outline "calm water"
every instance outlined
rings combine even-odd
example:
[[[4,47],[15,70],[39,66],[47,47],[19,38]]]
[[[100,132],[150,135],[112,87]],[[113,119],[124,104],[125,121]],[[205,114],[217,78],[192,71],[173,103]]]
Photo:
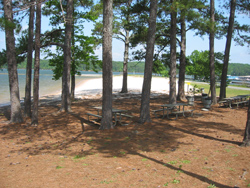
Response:
[[[61,84],[62,86],[61,80],[56,81],[52,79],[53,77],[53,72],[50,70],[40,70],[40,76],[39,95],[40,97],[46,95],[57,94],[61,92]],[[9,95],[9,86],[8,71],[5,69],[1,70],[0,71],[0,106],[2,106],[8,104],[10,100]],[[18,72],[19,87],[20,93],[20,98],[22,101],[25,95],[25,88],[26,70],[20,69]],[[76,76],[76,85],[88,79],[99,78],[101,77],[101,73],[97,73],[93,72],[83,71],[81,76]]]

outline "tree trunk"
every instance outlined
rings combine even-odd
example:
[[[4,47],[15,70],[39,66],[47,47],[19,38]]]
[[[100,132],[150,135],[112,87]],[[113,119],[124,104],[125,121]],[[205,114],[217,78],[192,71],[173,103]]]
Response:
[[[71,53],[72,27],[73,17],[72,19],[73,13],[73,0],[68,0],[67,3],[66,26],[65,29],[64,52],[64,64],[63,68],[62,85],[62,96],[61,111],[63,111],[67,112],[71,111],[71,106],[70,89],[71,61]]]
[[[102,116],[101,125],[100,129],[109,129],[113,128],[112,119],[112,31],[113,11],[113,0],[104,0],[103,3],[103,87],[102,108]]]
[[[39,80],[40,62],[40,43],[41,25],[41,3],[37,3],[36,10],[36,22],[35,41],[35,56],[34,73],[33,92],[33,106],[32,119],[32,123],[30,123],[34,126],[37,126],[38,124],[38,116],[39,90]]]
[[[8,66],[9,82],[10,93],[11,111],[11,117],[10,122],[14,123],[18,123],[23,122],[23,121],[20,102],[19,91],[18,78],[17,69],[16,52],[15,47],[14,26],[13,20],[12,5],[12,1],[10,0],[5,0],[3,1],[4,5],[4,16],[8,23],[5,28],[6,42],[6,54]]]
[[[128,92],[127,83],[128,67],[129,52],[129,48],[130,38],[129,30],[125,28],[125,49],[124,54],[123,71],[123,81],[121,93],[126,93]],[[126,22],[129,23],[130,23],[130,14],[127,14],[126,17]],[[128,0],[130,1],[127,1],[127,6],[130,7],[132,2],[132,0]]]
[[[231,0],[231,7],[230,12],[229,23],[227,37],[226,45],[225,50],[224,61],[223,66],[221,79],[220,92],[220,100],[221,100],[226,97],[226,92],[227,80],[227,76],[229,60],[230,50],[232,37],[234,24],[235,12],[236,4],[236,0]]]
[[[214,0],[210,0],[210,15],[211,25],[209,38],[210,44],[209,49],[210,47],[210,55],[209,53],[210,61],[210,84],[211,94],[212,104],[216,104],[217,102],[216,95],[216,91],[215,74],[215,62],[214,51],[214,47],[215,29],[214,27],[215,23],[215,15]]]
[[[124,56],[123,69],[123,82],[122,89],[121,93],[126,93],[128,92],[127,85],[127,77],[128,73],[127,68],[128,64],[129,48],[129,30],[126,30],[125,46]]]
[[[153,62],[154,48],[155,38],[156,26],[157,6],[157,0],[150,0],[150,10],[149,25],[147,37],[147,45],[145,63],[144,79],[143,83],[142,94],[141,102],[140,117],[139,122],[142,123],[149,122],[151,121],[150,116],[150,94],[151,84],[152,74]]]
[[[243,142],[242,146],[250,146],[250,101],[249,99],[248,112],[247,117],[247,121],[245,130]]]
[[[33,44],[34,26],[34,14],[35,8],[33,4],[30,8],[29,23],[29,30],[28,47],[27,59],[26,72],[26,78],[25,95],[25,102],[24,100],[25,106],[25,111],[24,109],[25,116],[30,117],[32,116],[31,111],[31,89],[32,71],[32,65],[33,57],[32,59],[33,48]],[[31,2],[33,2],[32,0]]]
[[[70,94],[71,98],[71,100],[72,102],[75,98],[75,76],[73,73],[71,76],[71,96]]]
[[[181,22],[181,46],[180,63],[179,77],[178,90],[178,100],[182,100],[180,101],[186,100],[185,93],[185,75],[186,57],[186,30],[185,15],[182,15]]]
[[[176,103],[176,20],[177,14],[175,6],[176,6],[175,4],[176,2],[172,0],[171,1],[172,5],[171,6],[171,22],[170,39],[170,90],[169,103],[172,104]]]
[[[72,57],[71,72],[71,100],[72,102],[75,98],[75,75],[76,71],[75,58],[75,35],[74,31],[75,33],[74,24],[75,26],[74,21],[74,17],[73,15],[72,28],[72,49],[71,47],[72,51]],[[75,12],[74,5],[73,3],[73,13]]]

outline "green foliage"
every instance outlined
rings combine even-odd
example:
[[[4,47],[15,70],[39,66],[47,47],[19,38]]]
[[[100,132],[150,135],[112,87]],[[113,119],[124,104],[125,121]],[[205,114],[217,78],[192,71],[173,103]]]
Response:
[[[230,63],[228,67],[228,75],[244,76],[249,75],[250,75],[250,66],[249,64],[235,63]]]
[[[64,167],[61,166],[56,166],[56,169],[60,169]]]
[[[213,184],[211,184],[206,188],[215,188],[217,187]]]
[[[42,58],[40,61],[40,69],[45,69],[50,70],[54,69],[56,64],[57,64],[57,66],[61,65],[62,67],[63,61],[63,56],[59,56],[55,55],[54,58],[54,59],[43,60]],[[128,72],[132,72],[143,73],[145,64],[144,62],[130,62],[128,65]],[[96,71],[102,71],[101,65],[101,61],[99,61],[99,65],[98,65],[95,67],[94,68],[92,64],[89,64],[87,67],[86,63],[84,64],[80,64],[77,69],[78,73],[80,71],[89,71],[87,70]],[[122,72],[122,70],[123,62],[119,61],[115,61],[111,64],[113,64],[113,68],[112,71],[115,72]],[[18,69],[26,69],[27,59],[19,64],[18,65]],[[1,51],[0,54],[0,63],[1,61],[2,63],[1,58],[5,58],[1,56]],[[2,68],[7,68],[7,67],[6,63]],[[61,68],[58,68],[58,72],[60,69]]]
[[[197,79],[207,81],[210,79],[209,57],[209,51],[202,51],[194,50],[190,56],[188,56],[188,57],[190,61],[186,66],[186,74],[190,75],[194,75],[194,78]],[[223,58],[223,54],[219,52],[220,53],[215,53],[215,71],[216,79],[220,79],[221,77],[222,68],[223,64],[222,63]]]
[[[7,68],[6,62],[7,63],[6,55],[6,51],[4,50],[3,49],[0,53],[0,68]]]

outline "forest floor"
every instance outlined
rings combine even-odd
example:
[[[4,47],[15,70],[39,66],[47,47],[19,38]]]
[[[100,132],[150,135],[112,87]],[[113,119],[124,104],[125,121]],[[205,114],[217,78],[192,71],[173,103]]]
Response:
[[[176,121],[174,117],[170,119],[155,118],[151,113],[152,123],[138,124],[140,108],[140,96],[133,94],[121,95],[116,93],[113,100],[113,107],[128,110],[134,117],[132,123],[127,126],[117,126],[111,130],[99,130],[99,124],[87,121],[86,112],[93,112],[92,106],[100,106],[102,102],[99,95],[92,99],[82,99],[72,103],[72,113],[57,113],[60,107],[60,102],[42,102],[39,111],[39,126],[35,127],[30,126],[30,119],[26,119],[25,123],[19,124],[8,124],[6,110],[0,108],[0,188],[14,188],[18,187],[25,188],[63,187],[67,188],[80,187],[112,187],[116,188],[133,187],[146,187],[151,188],[156,187],[211,188],[218,187],[222,188],[237,187],[243,188],[250,187],[250,148],[240,147],[243,138],[247,117],[247,107],[232,108],[220,107],[214,104],[209,111],[204,111],[199,96],[195,100],[195,109],[193,117],[180,117]],[[150,110],[159,109],[161,104],[168,103],[168,95],[154,95],[150,103]]]

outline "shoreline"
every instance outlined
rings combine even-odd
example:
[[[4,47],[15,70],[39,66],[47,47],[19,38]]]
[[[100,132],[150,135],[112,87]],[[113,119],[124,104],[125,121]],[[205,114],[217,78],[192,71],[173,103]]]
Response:
[[[76,83],[75,94],[75,98],[78,99],[86,99],[101,98],[102,96],[102,77],[98,78],[90,78],[82,80],[78,80],[81,82]],[[161,77],[152,77],[151,86],[151,93],[168,94],[169,92],[169,78]],[[128,94],[141,94],[142,90],[144,76],[137,76],[129,75],[127,80]],[[56,92],[46,95],[40,96],[39,100],[41,103],[60,101],[61,99],[61,91]],[[120,92],[122,88],[123,76],[121,75],[114,75],[113,78],[113,95],[114,93],[118,93]],[[1,102],[0,107],[5,107],[10,105],[10,101],[6,103],[2,103]],[[187,87],[185,83],[185,92],[187,92]],[[23,103],[24,99],[20,99],[21,103]]]

